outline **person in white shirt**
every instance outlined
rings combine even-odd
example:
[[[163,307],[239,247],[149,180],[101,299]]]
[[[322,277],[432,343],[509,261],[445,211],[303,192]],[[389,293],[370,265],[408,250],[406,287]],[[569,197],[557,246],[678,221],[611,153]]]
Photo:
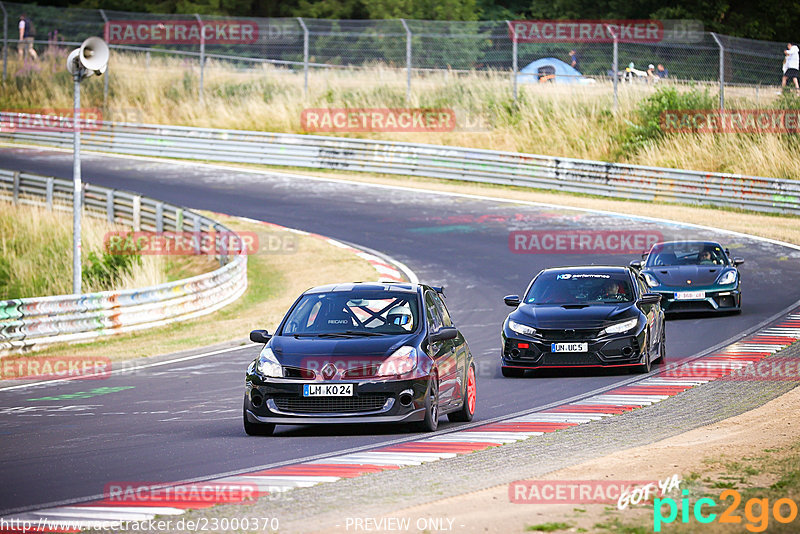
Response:
[[[793,79],[794,83],[796,89],[800,89],[800,85],[798,82],[798,77],[800,77],[800,49],[795,45],[788,43],[787,48],[784,52],[785,56],[785,71],[782,80],[782,87],[785,87],[788,79]]]
[[[18,52],[20,60],[26,59],[28,55],[37,61],[38,56],[34,48],[34,33],[32,24],[25,14],[21,14],[19,22],[19,33]]]

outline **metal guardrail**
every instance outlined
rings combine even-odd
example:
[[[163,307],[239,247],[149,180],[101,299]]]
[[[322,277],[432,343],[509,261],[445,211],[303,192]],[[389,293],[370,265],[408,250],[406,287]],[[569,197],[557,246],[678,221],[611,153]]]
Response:
[[[210,313],[234,301],[243,294],[247,286],[247,259],[245,255],[220,255],[221,267],[213,271],[189,278],[146,288],[75,295],[64,295],[28,298],[0,301],[0,354],[15,351],[30,350],[39,345],[84,340],[102,336],[144,329],[193,318]],[[170,232],[232,232],[228,228],[211,219],[177,206],[135,194],[84,183],[84,210],[87,215],[105,219],[109,222],[126,225],[137,231]],[[50,209],[71,211],[73,186],[71,181],[32,174],[0,169],[0,200],[26,205],[44,206]]]
[[[174,126],[105,122],[100,129],[83,132],[82,143],[85,149],[123,154],[353,171],[429,177],[509,185],[626,199],[708,205],[773,213],[800,215],[800,181],[721,173],[702,172],[478,149],[309,135],[303,135]],[[72,134],[68,132],[25,130],[8,131],[7,125],[20,125],[20,114],[1,112],[0,117],[0,140],[17,141],[67,148],[72,147]],[[28,122],[36,117],[23,116]]]

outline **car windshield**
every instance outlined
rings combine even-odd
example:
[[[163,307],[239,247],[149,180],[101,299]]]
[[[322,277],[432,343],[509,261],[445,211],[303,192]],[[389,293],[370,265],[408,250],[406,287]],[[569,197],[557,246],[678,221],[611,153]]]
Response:
[[[727,255],[718,244],[699,242],[683,242],[681,243],[668,243],[655,245],[648,256],[646,265],[648,267],[691,265],[728,265]]]
[[[592,273],[561,271],[559,272],[543,272],[538,276],[525,297],[525,303],[530,304],[564,305],[583,304],[602,304],[626,302],[633,301],[634,296],[629,275],[625,273]]]
[[[361,336],[403,334],[414,331],[419,323],[417,293],[377,291],[356,291],[340,292],[316,293],[304,295],[286,318],[281,335],[334,337],[339,336]]]

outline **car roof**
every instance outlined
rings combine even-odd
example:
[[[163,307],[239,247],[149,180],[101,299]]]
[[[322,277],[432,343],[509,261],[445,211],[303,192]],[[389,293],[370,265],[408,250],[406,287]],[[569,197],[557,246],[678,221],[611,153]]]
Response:
[[[717,246],[722,248],[721,244],[715,241],[699,240],[678,240],[674,241],[667,241],[655,243],[651,248],[654,247],[666,245],[694,245]]]
[[[376,291],[397,292],[416,293],[421,286],[419,284],[388,282],[353,282],[349,283],[341,283],[318,286],[309,289],[303,294],[312,294],[338,292],[367,291]]]
[[[589,274],[618,273],[622,274],[631,272],[629,266],[615,266],[593,265],[588,266],[579,266],[546,268],[542,272],[577,272]]]

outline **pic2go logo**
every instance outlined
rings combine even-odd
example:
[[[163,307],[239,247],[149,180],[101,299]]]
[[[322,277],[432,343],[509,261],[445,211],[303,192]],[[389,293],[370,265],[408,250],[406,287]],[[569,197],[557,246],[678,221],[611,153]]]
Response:
[[[717,521],[722,524],[742,524],[743,518],[736,513],[742,501],[741,494],[737,490],[726,489],[719,494],[720,504],[712,498],[700,498],[692,504],[688,496],[689,490],[682,490],[683,497],[680,501],[681,522],[687,524],[691,521],[690,514],[698,523],[707,524]],[[745,527],[749,532],[764,532],[769,526],[770,515],[779,523],[787,524],[793,522],[798,516],[798,506],[792,499],[782,498],[775,500],[770,508],[770,501],[766,498],[751,498],[744,505],[744,517],[747,521]],[[654,532],[661,532],[663,524],[671,524],[678,518],[679,506],[675,499],[667,497],[654,499],[653,528]],[[728,498],[732,500],[723,513],[718,514],[704,510],[724,503]],[[666,507],[667,513],[663,515]]]

